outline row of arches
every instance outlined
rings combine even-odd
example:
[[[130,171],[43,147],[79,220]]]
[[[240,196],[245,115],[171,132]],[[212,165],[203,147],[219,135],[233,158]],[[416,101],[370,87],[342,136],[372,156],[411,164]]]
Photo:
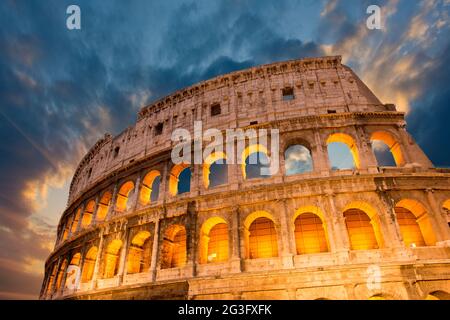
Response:
[[[121,239],[111,239],[106,245],[102,253],[98,273],[100,278],[106,279],[115,277],[118,273],[121,252],[126,249],[125,270],[129,274],[148,272],[151,265],[154,238],[149,230],[141,230],[134,234],[126,248]],[[320,208],[314,205],[309,205],[297,209],[291,220],[295,241],[295,251],[297,255],[318,254],[332,251],[330,243],[331,231],[326,219]],[[279,222],[272,214],[266,211],[255,211],[247,216],[243,223],[242,236],[245,244],[243,255],[244,259],[254,259],[278,257],[280,253],[279,239],[281,234]],[[349,250],[370,250],[384,247],[385,241],[376,210],[370,204],[360,201],[349,203],[343,210],[343,216],[348,237]],[[410,247],[433,246],[436,241],[426,208],[417,200],[405,199],[398,202],[394,208],[397,223],[405,246]],[[230,260],[231,244],[231,229],[227,220],[220,216],[214,216],[202,223],[199,231],[198,264],[221,263]],[[187,230],[183,224],[172,224],[165,229],[159,244],[159,269],[182,268],[187,264]],[[64,261],[57,270],[56,263],[51,270],[47,286],[51,288],[54,282],[57,289],[61,287],[63,276],[69,266],[81,266],[81,260],[83,264],[80,281],[84,283],[91,281],[94,273],[95,264],[100,254],[96,246],[92,246],[86,252],[83,260],[79,251],[69,259]]]
[[[347,133],[333,133],[327,139],[328,152],[331,169],[335,170],[359,168],[361,163],[355,140]],[[86,228],[93,222],[94,213],[96,209],[95,220],[101,222],[106,218],[113,196],[112,191],[105,191],[97,204],[97,210],[95,200],[88,201],[84,209],[78,208],[75,214],[68,219],[63,234],[63,240],[67,239],[69,233],[75,233],[79,227]],[[391,133],[379,131],[372,134],[371,138],[373,150],[379,161],[379,165],[403,165],[405,161],[399,144]],[[285,172],[287,176],[307,173],[315,170],[311,151],[309,146],[297,143],[288,145],[284,152]],[[257,144],[246,147],[241,156],[242,176],[247,179],[270,177],[261,173],[261,169],[269,166],[269,152],[264,146]],[[205,160],[203,166],[203,184],[205,188],[212,188],[227,183],[228,176],[227,155],[223,152],[213,152]],[[189,192],[191,185],[191,168],[188,164],[182,163],[173,166],[168,177],[168,192],[173,196]],[[145,176],[140,184],[138,200],[139,204],[144,206],[159,199],[161,180],[161,173],[157,170],[150,170]],[[133,204],[130,200],[136,191],[135,184],[132,180],[123,183],[117,193],[114,206],[116,211],[121,212],[129,210]],[[387,160],[389,153],[393,161]]]

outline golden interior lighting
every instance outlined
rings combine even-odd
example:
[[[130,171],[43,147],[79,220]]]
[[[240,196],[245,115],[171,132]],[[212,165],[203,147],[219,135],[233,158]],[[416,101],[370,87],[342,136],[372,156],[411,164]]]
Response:
[[[61,287],[63,276],[67,268],[67,266],[68,262],[66,258],[61,265],[59,269],[56,281],[56,284],[55,291],[58,291]]]
[[[186,239],[186,231],[184,226],[178,225],[172,225],[166,231],[161,250],[161,269],[172,268],[178,268],[183,267],[186,263],[187,254]]]
[[[112,197],[112,193],[110,191],[106,191],[102,196],[99,202],[97,210],[96,219],[98,221],[104,221],[108,212]]]
[[[50,294],[52,290],[53,284],[55,280],[57,269],[57,265],[56,262],[53,266],[47,285],[46,292],[47,295]]]
[[[224,164],[226,161],[226,154],[223,152],[216,152],[209,154],[204,161],[203,168],[203,182],[205,189],[209,188],[210,184],[210,173],[211,165],[217,161],[222,159]]]
[[[229,252],[228,231],[228,226],[226,222],[223,218],[219,217],[213,217],[205,221],[202,226],[200,231],[199,252],[200,250],[199,256],[200,255],[199,259],[201,264],[209,263],[222,262],[227,261]]]
[[[376,249],[379,247],[377,241],[374,230],[369,217],[365,212],[359,209],[349,209],[344,212],[344,216],[349,237],[351,250],[365,250]]]
[[[98,252],[98,247],[94,246],[90,248],[86,254],[83,265],[83,269],[81,277],[81,282],[84,283],[88,282],[92,280],[95,264]]]
[[[153,191],[152,188],[155,179],[161,176],[160,172],[156,170],[152,170],[148,173],[147,173],[143,180],[141,187],[140,196],[139,195],[140,202],[142,205],[146,205],[150,203],[151,201],[151,196]]]
[[[360,162],[359,155],[356,144],[354,140],[350,135],[343,133],[334,133],[329,136],[326,142],[328,146],[331,143],[338,142],[343,143],[348,146],[349,150],[352,155],[355,167],[356,169],[360,168]]]
[[[429,215],[425,207],[419,201],[411,199],[403,199],[396,204],[395,208],[395,212],[401,212],[399,226],[406,246],[434,246],[436,242],[436,239]],[[418,230],[414,225],[412,216],[408,212],[412,214],[417,225],[418,225]],[[405,216],[410,219],[405,220]],[[402,232],[406,232],[405,236]],[[398,220],[398,214],[396,219]],[[403,225],[400,225],[401,221]],[[406,224],[407,221],[410,224]]]
[[[78,225],[81,213],[81,208],[78,208],[74,217],[71,223],[71,227],[70,229],[72,234],[76,232],[77,230]]]
[[[151,256],[151,251],[152,241],[150,241],[150,235],[151,235],[149,231],[139,231],[133,238],[130,246],[128,251],[127,262],[127,273],[129,274],[145,272],[150,268]]]
[[[307,212],[308,213],[303,213],[298,216],[295,221],[295,238],[296,242],[297,254],[310,254],[324,252],[328,252],[328,247],[327,240],[324,228],[320,217],[313,213]]]
[[[396,140],[390,133],[383,131],[377,131],[379,132],[374,132],[371,136],[370,140],[372,141],[377,140],[384,142],[389,148],[390,152],[391,152],[397,166],[402,166],[406,163],[405,162],[401,149],[400,145]]]
[[[254,144],[245,148],[241,155],[241,166],[242,174],[244,179],[247,179],[246,166],[246,161],[249,156],[254,153],[264,153],[268,159],[270,159],[268,153],[268,151],[266,147],[260,144]]]
[[[249,259],[262,258],[269,258],[278,256],[278,252],[277,233],[273,221],[266,217],[259,217],[252,222],[248,230],[249,232]]]
[[[130,193],[134,188],[134,184],[132,181],[128,181],[121,186],[117,195],[116,208],[117,211],[124,211],[128,209],[127,206],[129,198]]]
[[[412,212],[407,209],[400,207],[395,207],[395,211],[402,236],[404,244],[408,247],[418,247],[426,245],[418,223],[417,224],[416,218]]]
[[[450,300],[450,294],[444,291],[440,290],[439,290],[431,293],[426,296],[426,300]]]
[[[111,242],[106,249],[104,256],[104,278],[111,278],[117,275],[118,271],[119,253],[122,246],[122,241],[117,239],[111,241]]]
[[[94,212],[95,202],[94,200],[90,200],[87,204],[84,212],[81,224],[83,228],[84,228],[88,227],[91,223],[92,221],[92,217]]]
[[[169,191],[172,196],[174,196],[178,194],[179,177],[181,172],[185,169],[189,167],[189,165],[184,163],[182,163],[174,166],[171,170],[169,178]]]

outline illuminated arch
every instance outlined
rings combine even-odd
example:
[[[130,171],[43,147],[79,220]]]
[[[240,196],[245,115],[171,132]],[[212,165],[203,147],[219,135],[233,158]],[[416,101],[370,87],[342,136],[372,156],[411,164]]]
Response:
[[[225,219],[218,217],[213,217],[205,221],[202,226],[200,230],[200,239],[199,243],[200,259],[201,264],[213,262],[223,262],[228,260],[229,254],[228,225]]]
[[[313,171],[313,162],[311,152],[309,148],[302,144],[292,144],[287,147],[284,152],[285,168],[285,172],[287,176],[292,175],[305,173]]]
[[[405,245],[415,246],[412,241],[417,241],[426,246],[432,246],[436,244],[436,239],[429,215],[423,204],[416,200],[410,199],[404,199],[396,203],[395,210],[398,219],[398,216],[409,218],[406,222],[410,222],[410,228],[405,224],[400,225],[401,221],[399,221],[399,225]],[[414,220],[411,215],[415,216]],[[422,238],[424,242],[421,242]],[[416,224],[419,228],[417,229]],[[415,224],[413,223],[415,219]]]
[[[225,165],[227,158],[226,159],[226,154],[223,152],[214,152],[210,154],[204,159],[203,170],[203,183],[205,188],[209,188],[211,184],[210,178],[211,172],[211,167],[212,165],[222,159],[224,167],[221,168],[226,170],[227,168]],[[226,182],[226,181],[222,183],[219,184],[227,183]]]
[[[149,231],[139,231],[133,238],[129,247],[127,259],[127,273],[129,274],[145,272],[150,268],[151,256],[151,251],[152,241],[149,240],[151,235]]]
[[[161,175],[159,171],[155,170],[152,170],[148,173],[147,173],[142,182],[139,200],[142,205],[146,205],[151,202],[152,196],[157,195],[159,195],[159,182],[157,186],[158,190],[153,190],[153,189],[159,180],[160,182]]]
[[[356,143],[354,139],[350,135],[343,133],[334,133],[329,136],[326,142],[327,144],[328,145],[332,143],[336,143],[336,142],[345,144],[348,147],[351,154],[352,155],[355,168],[360,168],[360,162],[359,155]]]
[[[77,209],[76,213],[71,221],[71,226],[70,231],[72,234],[76,232],[77,230],[78,225],[80,217],[81,217],[81,207]]]
[[[66,272],[68,261],[66,258],[60,266],[57,276],[56,280],[56,284],[55,291],[58,291],[61,287],[63,277],[65,272]]]
[[[115,239],[110,242],[106,249],[104,256],[104,268],[103,277],[106,278],[111,278],[117,275],[118,271],[119,263],[119,253],[121,249],[122,245],[122,241],[117,239]]]
[[[370,140],[373,141],[381,141],[387,145],[394,159],[397,166],[403,166],[405,163],[404,157],[401,148],[401,146],[393,136],[393,135],[385,131],[377,131],[372,134]]]
[[[293,219],[297,254],[308,254],[324,252],[329,252],[329,243],[326,226],[323,214],[319,208],[315,206],[304,206],[304,207],[297,209]]]
[[[250,259],[261,258],[269,258],[278,256],[278,239],[277,230],[276,230],[273,216],[269,213],[265,211],[256,211],[249,215],[244,222],[244,234],[246,246],[246,257]]]
[[[176,224],[172,225],[166,230],[161,249],[161,269],[172,268],[178,268],[183,267],[186,263],[187,254],[186,245],[186,232],[185,227],[181,225]]]
[[[435,291],[428,294],[425,299],[428,300],[450,300],[450,294],[444,291],[440,290],[436,291]]]
[[[104,221],[108,212],[110,204],[111,204],[112,194],[110,191],[106,191],[102,196],[98,204],[96,218],[97,221]]]
[[[121,211],[119,212],[124,211],[128,209],[129,202],[128,204],[128,202],[130,193],[134,188],[134,183],[131,181],[127,181],[121,186],[117,195],[116,206],[116,210]]]
[[[254,153],[262,153],[269,159],[268,151],[266,147],[260,144],[254,144],[249,146],[244,149],[241,155],[241,166],[242,174],[244,179],[247,179],[247,166],[246,161],[249,156]]]
[[[169,182],[169,191],[172,196],[176,196],[179,192],[180,175],[184,170],[189,169],[190,171],[190,167],[188,164],[183,163],[179,164],[178,164],[173,167],[170,173]]]
[[[48,283],[47,281],[46,294],[48,295],[50,294],[53,288],[52,288],[56,277],[57,269],[57,263],[54,263],[53,267],[50,269],[52,270],[49,276]]]
[[[442,207],[447,214],[447,222],[450,227],[450,199],[449,199],[444,202]]]
[[[88,282],[92,280],[95,264],[97,257],[98,252],[98,248],[96,246],[92,246],[88,251],[85,256],[83,265],[83,269],[81,277],[81,282],[84,283]]]
[[[383,241],[380,224],[376,210],[368,203],[361,201],[356,201],[349,204],[344,208],[343,212],[350,243],[350,250],[364,250],[377,249],[382,247]]]
[[[95,202],[94,200],[90,200],[87,204],[85,210],[83,214],[82,223],[81,221],[82,228],[86,228],[87,227],[91,224],[94,211],[95,207]]]

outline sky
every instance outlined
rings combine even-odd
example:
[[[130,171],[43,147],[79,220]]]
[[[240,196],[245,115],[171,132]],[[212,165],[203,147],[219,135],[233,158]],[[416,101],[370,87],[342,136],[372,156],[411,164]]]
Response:
[[[256,65],[289,59],[328,55],[342,55],[344,63],[350,66],[384,103],[395,103],[398,109],[407,113],[408,130],[437,167],[450,167],[450,150],[446,141],[450,136],[449,118],[450,82],[450,33],[449,16],[450,0],[421,1],[399,0],[337,0],[327,1],[305,0],[270,1],[266,0],[149,1],[75,0],[2,0],[0,6],[0,299],[37,299],[43,277],[44,263],[54,245],[58,220],[66,205],[70,180],[79,161],[94,143],[107,132],[117,134],[135,122],[138,110],[146,104],[175,90],[214,76]],[[382,30],[370,30],[366,27],[367,7],[373,3],[381,7]],[[66,26],[66,9],[71,4],[78,4],[81,10],[81,30],[69,30]]]

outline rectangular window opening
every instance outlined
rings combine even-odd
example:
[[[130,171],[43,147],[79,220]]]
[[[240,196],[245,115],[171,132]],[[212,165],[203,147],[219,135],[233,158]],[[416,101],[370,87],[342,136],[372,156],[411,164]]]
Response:
[[[283,100],[286,101],[294,100],[294,89],[291,87],[287,87],[283,89],[282,88],[282,92]]]

